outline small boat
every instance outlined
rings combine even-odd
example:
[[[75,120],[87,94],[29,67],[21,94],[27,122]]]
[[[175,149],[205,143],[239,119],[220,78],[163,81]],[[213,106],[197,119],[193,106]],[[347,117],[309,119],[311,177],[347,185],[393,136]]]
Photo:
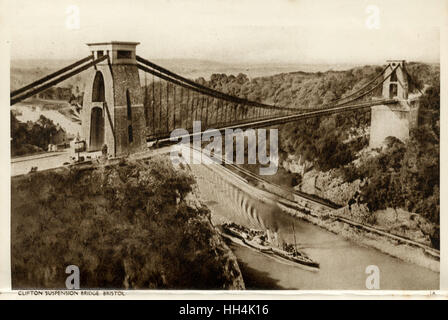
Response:
[[[283,242],[283,249],[278,248],[276,247],[272,247],[273,254],[283,259],[303,265],[314,268],[318,268],[321,266],[310,258],[303,252],[300,252],[297,248],[297,244],[296,240],[294,222],[292,225],[292,231],[294,238],[294,245]]]
[[[271,248],[266,242],[266,238],[263,231],[259,230],[249,229],[245,227],[238,225],[234,223],[226,223],[221,226],[223,231],[223,235],[233,240],[232,238],[236,238],[240,240],[234,242],[241,242],[250,247],[258,250],[262,252],[270,252]]]
[[[255,237],[250,240],[249,239],[245,239],[244,242],[249,246],[258,250],[262,252],[269,253],[271,252],[271,247],[265,244],[264,240],[257,237]]]
[[[250,229],[234,223],[226,223],[221,225],[222,235],[226,238],[236,243],[259,251],[273,257],[309,267],[315,268],[319,268],[319,263],[315,262],[304,253],[297,250],[297,245],[292,245],[287,243],[283,243],[283,248],[281,249],[270,245],[267,239],[266,231]]]
[[[224,238],[229,240],[233,242],[242,246],[248,247],[247,246],[242,239],[238,238],[240,237],[233,236],[229,234],[222,232],[221,234]]]
[[[248,237],[246,230],[248,229],[234,223],[224,223],[221,227],[224,232],[224,233],[237,238],[241,240],[243,240]]]
[[[274,255],[283,259],[285,259],[289,261],[303,265],[310,266],[308,267],[318,268],[320,267],[319,263],[314,261],[310,258],[304,253],[296,250],[290,251],[284,250],[274,247],[272,247],[272,251]]]

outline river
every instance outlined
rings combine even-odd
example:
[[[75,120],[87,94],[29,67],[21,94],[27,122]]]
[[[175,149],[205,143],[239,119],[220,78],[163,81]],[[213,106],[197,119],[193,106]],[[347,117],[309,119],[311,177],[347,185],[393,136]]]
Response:
[[[81,127],[79,123],[74,122],[56,110],[50,109],[44,109],[42,106],[42,102],[31,105],[29,104],[18,103],[10,108],[19,112],[20,114],[15,117],[22,122],[32,121],[33,122],[37,121],[42,114],[47,118],[51,120],[56,124],[59,124],[66,132],[75,136],[80,133]]]
[[[335,290],[365,290],[367,277],[366,270],[367,266],[373,265],[378,267],[380,272],[380,289],[387,290],[427,290],[439,288],[439,273],[430,270],[395,258],[372,248],[362,246],[339,235],[334,234],[299,218],[292,217],[267,199],[261,199],[256,197],[257,190],[244,188],[242,183],[233,183],[205,168],[196,167],[192,170],[196,175],[201,196],[212,212],[212,222],[218,224],[228,220],[249,227],[268,229],[278,234],[279,238],[294,244],[293,227],[298,246],[313,259],[320,263],[320,271],[314,272],[286,264],[263,254],[235,244],[230,245],[238,259],[246,285],[247,289],[268,289]]]

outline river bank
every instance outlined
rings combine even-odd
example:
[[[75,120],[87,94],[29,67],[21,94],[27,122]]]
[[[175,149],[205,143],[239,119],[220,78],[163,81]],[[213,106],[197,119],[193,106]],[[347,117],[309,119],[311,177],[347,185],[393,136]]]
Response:
[[[282,209],[295,217],[299,217],[311,223],[357,243],[375,249],[404,261],[409,262],[428,269],[435,272],[440,272],[440,257],[424,249],[404,242],[399,239],[394,240],[390,237],[381,235],[374,231],[370,231],[365,228],[357,226],[352,223],[340,220],[336,217],[325,215],[313,216],[296,209],[292,209],[281,205]]]

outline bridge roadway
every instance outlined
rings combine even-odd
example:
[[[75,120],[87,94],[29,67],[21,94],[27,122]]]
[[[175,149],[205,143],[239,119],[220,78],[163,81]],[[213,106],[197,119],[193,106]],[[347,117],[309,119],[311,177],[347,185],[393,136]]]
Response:
[[[101,156],[101,152],[88,153],[84,152],[80,153],[80,156],[86,157],[90,156],[92,160],[88,160],[84,162],[76,164],[69,158],[73,157],[77,158],[77,154],[71,149],[60,152],[47,152],[39,155],[19,157],[11,159],[11,177],[23,175],[29,173],[32,167],[37,167],[37,171],[43,171],[52,170],[66,166],[80,166],[84,167],[89,165],[92,161],[96,161],[96,158]],[[160,148],[148,150],[144,152],[135,154],[129,156],[130,159],[143,159],[152,157],[161,154],[169,153],[171,146],[165,146]],[[118,162],[120,158],[113,158],[108,162]],[[65,166],[64,163],[71,163]]]

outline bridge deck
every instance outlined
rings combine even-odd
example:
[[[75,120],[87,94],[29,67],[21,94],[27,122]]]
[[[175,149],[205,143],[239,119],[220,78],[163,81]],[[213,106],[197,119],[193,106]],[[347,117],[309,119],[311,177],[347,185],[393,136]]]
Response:
[[[374,100],[361,103],[335,107],[333,108],[317,109],[314,111],[283,116],[277,116],[272,118],[252,120],[230,124],[221,127],[213,128],[222,132],[228,129],[238,129],[259,128],[282,124],[321,116],[352,111],[371,107],[375,105],[390,104],[394,104],[398,101],[394,99],[383,99],[379,100]],[[157,140],[161,142],[170,141],[170,133],[161,133],[163,134],[148,136],[149,140]],[[192,132],[188,130],[190,132],[188,135],[180,136],[178,138],[198,135],[203,133],[203,131],[199,132]]]

